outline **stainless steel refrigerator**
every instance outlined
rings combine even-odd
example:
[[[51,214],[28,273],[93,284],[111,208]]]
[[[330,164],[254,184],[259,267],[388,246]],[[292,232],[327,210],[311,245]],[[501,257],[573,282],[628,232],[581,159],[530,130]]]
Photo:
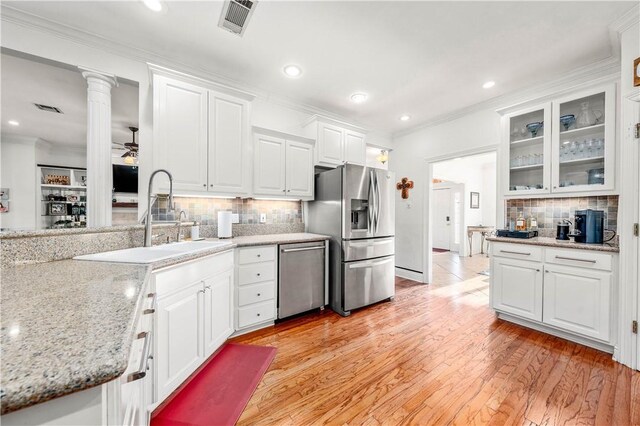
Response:
[[[389,171],[350,164],[346,164],[335,169],[318,173],[315,178],[315,200],[308,203],[307,221],[308,231],[331,236],[330,247],[330,304],[332,309],[343,316],[348,316],[352,309],[357,309],[387,299],[392,300],[395,294],[394,278],[395,274],[395,237],[394,174]]]

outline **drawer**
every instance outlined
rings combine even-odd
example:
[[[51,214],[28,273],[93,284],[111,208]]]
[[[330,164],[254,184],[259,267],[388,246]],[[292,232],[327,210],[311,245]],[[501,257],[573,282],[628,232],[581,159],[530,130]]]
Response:
[[[577,250],[557,249],[547,248],[545,254],[545,263],[579,267],[581,268],[611,271],[613,263],[613,256],[614,255],[587,250]]]
[[[155,290],[159,297],[178,291],[191,284],[200,281],[224,271],[233,269],[234,255],[233,250],[215,254],[184,263],[158,270],[154,272]]]
[[[271,281],[275,280],[275,262],[264,262],[260,263],[238,266],[238,284],[241,285],[251,284],[260,282]]]
[[[506,243],[497,243],[493,242],[491,248],[491,254],[496,257],[500,257],[541,262],[543,259],[543,247],[528,244]]]
[[[259,262],[274,261],[276,254],[276,247],[272,245],[273,246],[247,247],[238,249],[238,264],[240,265],[254,263]]]
[[[343,242],[344,250],[344,261],[348,261],[359,260],[392,255],[395,253],[395,238],[381,238],[379,239],[352,240]]]
[[[244,307],[238,309],[238,324],[239,328],[243,328],[263,322],[275,319],[275,300],[265,302]]]
[[[238,289],[238,306],[244,306],[255,303],[262,302],[274,299],[275,295],[275,282],[272,281],[263,283],[243,286]]]

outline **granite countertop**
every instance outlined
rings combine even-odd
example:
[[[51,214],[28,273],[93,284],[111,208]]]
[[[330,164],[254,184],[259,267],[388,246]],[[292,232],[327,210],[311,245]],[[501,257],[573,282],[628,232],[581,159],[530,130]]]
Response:
[[[562,241],[547,237],[536,237],[528,239],[504,237],[487,237],[488,241],[531,245],[546,246],[550,247],[587,250],[617,253],[619,252],[619,246],[617,245],[605,243],[603,244],[595,244],[577,243],[573,241]]]
[[[144,301],[144,289],[152,270],[230,250],[238,247],[327,240],[328,236],[306,233],[290,233],[236,237],[229,240],[231,244],[142,265],[138,264],[67,260],[7,267],[2,267],[0,284],[2,311],[0,326],[0,338],[2,349],[0,388],[1,413],[4,414],[108,382],[122,375],[127,367],[135,326]]]
[[[309,233],[287,233],[285,234],[273,234],[235,237],[229,240],[239,247],[265,245],[282,244],[329,240],[331,237],[324,235]]]
[[[120,264],[63,260],[53,262],[2,268],[1,294],[2,314],[0,325],[0,339],[2,347],[0,397],[3,414],[110,381],[122,375],[126,369],[138,315],[146,299],[144,290],[149,276],[149,267],[142,265]]]

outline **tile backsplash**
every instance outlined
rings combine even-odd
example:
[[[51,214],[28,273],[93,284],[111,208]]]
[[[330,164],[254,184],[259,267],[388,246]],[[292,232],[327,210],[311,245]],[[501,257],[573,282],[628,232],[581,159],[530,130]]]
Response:
[[[266,224],[303,224],[301,201],[244,199],[238,198],[231,199],[213,198],[179,197],[175,197],[175,212],[168,212],[166,199],[159,198],[152,206],[152,213],[155,221],[174,220],[181,210],[185,211],[188,220],[194,220],[199,222],[203,225],[217,225],[217,215],[219,211],[230,211],[239,215],[239,224],[260,224],[260,214],[266,214]]]
[[[556,233],[556,224],[563,219],[568,219],[572,221],[576,210],[589,209],[604,210],[604,225],[607,230],[617,231],[618,200],[618,196],[588,196],[586,197],[551,198],[533,199],[513,199],[505,201],[505,226],[508,228],[509,221],[515,221],[518,216],[522,215],[526,218],[531,217],[536,217],[540,236],[551,237],[555,237]]]

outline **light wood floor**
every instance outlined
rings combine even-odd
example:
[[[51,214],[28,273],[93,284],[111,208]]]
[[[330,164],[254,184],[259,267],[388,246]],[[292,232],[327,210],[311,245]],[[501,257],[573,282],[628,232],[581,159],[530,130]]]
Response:
[[[237,338],[236,342],[278,347],[278,354],[250,401],[238,424],[289,425],[332,424],[339,425],[441,424],[596,425],[640,425],[640,374],[613,362],[608,354],[499,320],[488,307],[488,278],[477,273],[488,268],[488,260],[482,257],[460,258],[451,253],[434,254],[434,284],[422,285],[408,280],[396,279],[396,300],[353,312],[349,318],[342,318],[328,310],[287,321],[270,328]]]

